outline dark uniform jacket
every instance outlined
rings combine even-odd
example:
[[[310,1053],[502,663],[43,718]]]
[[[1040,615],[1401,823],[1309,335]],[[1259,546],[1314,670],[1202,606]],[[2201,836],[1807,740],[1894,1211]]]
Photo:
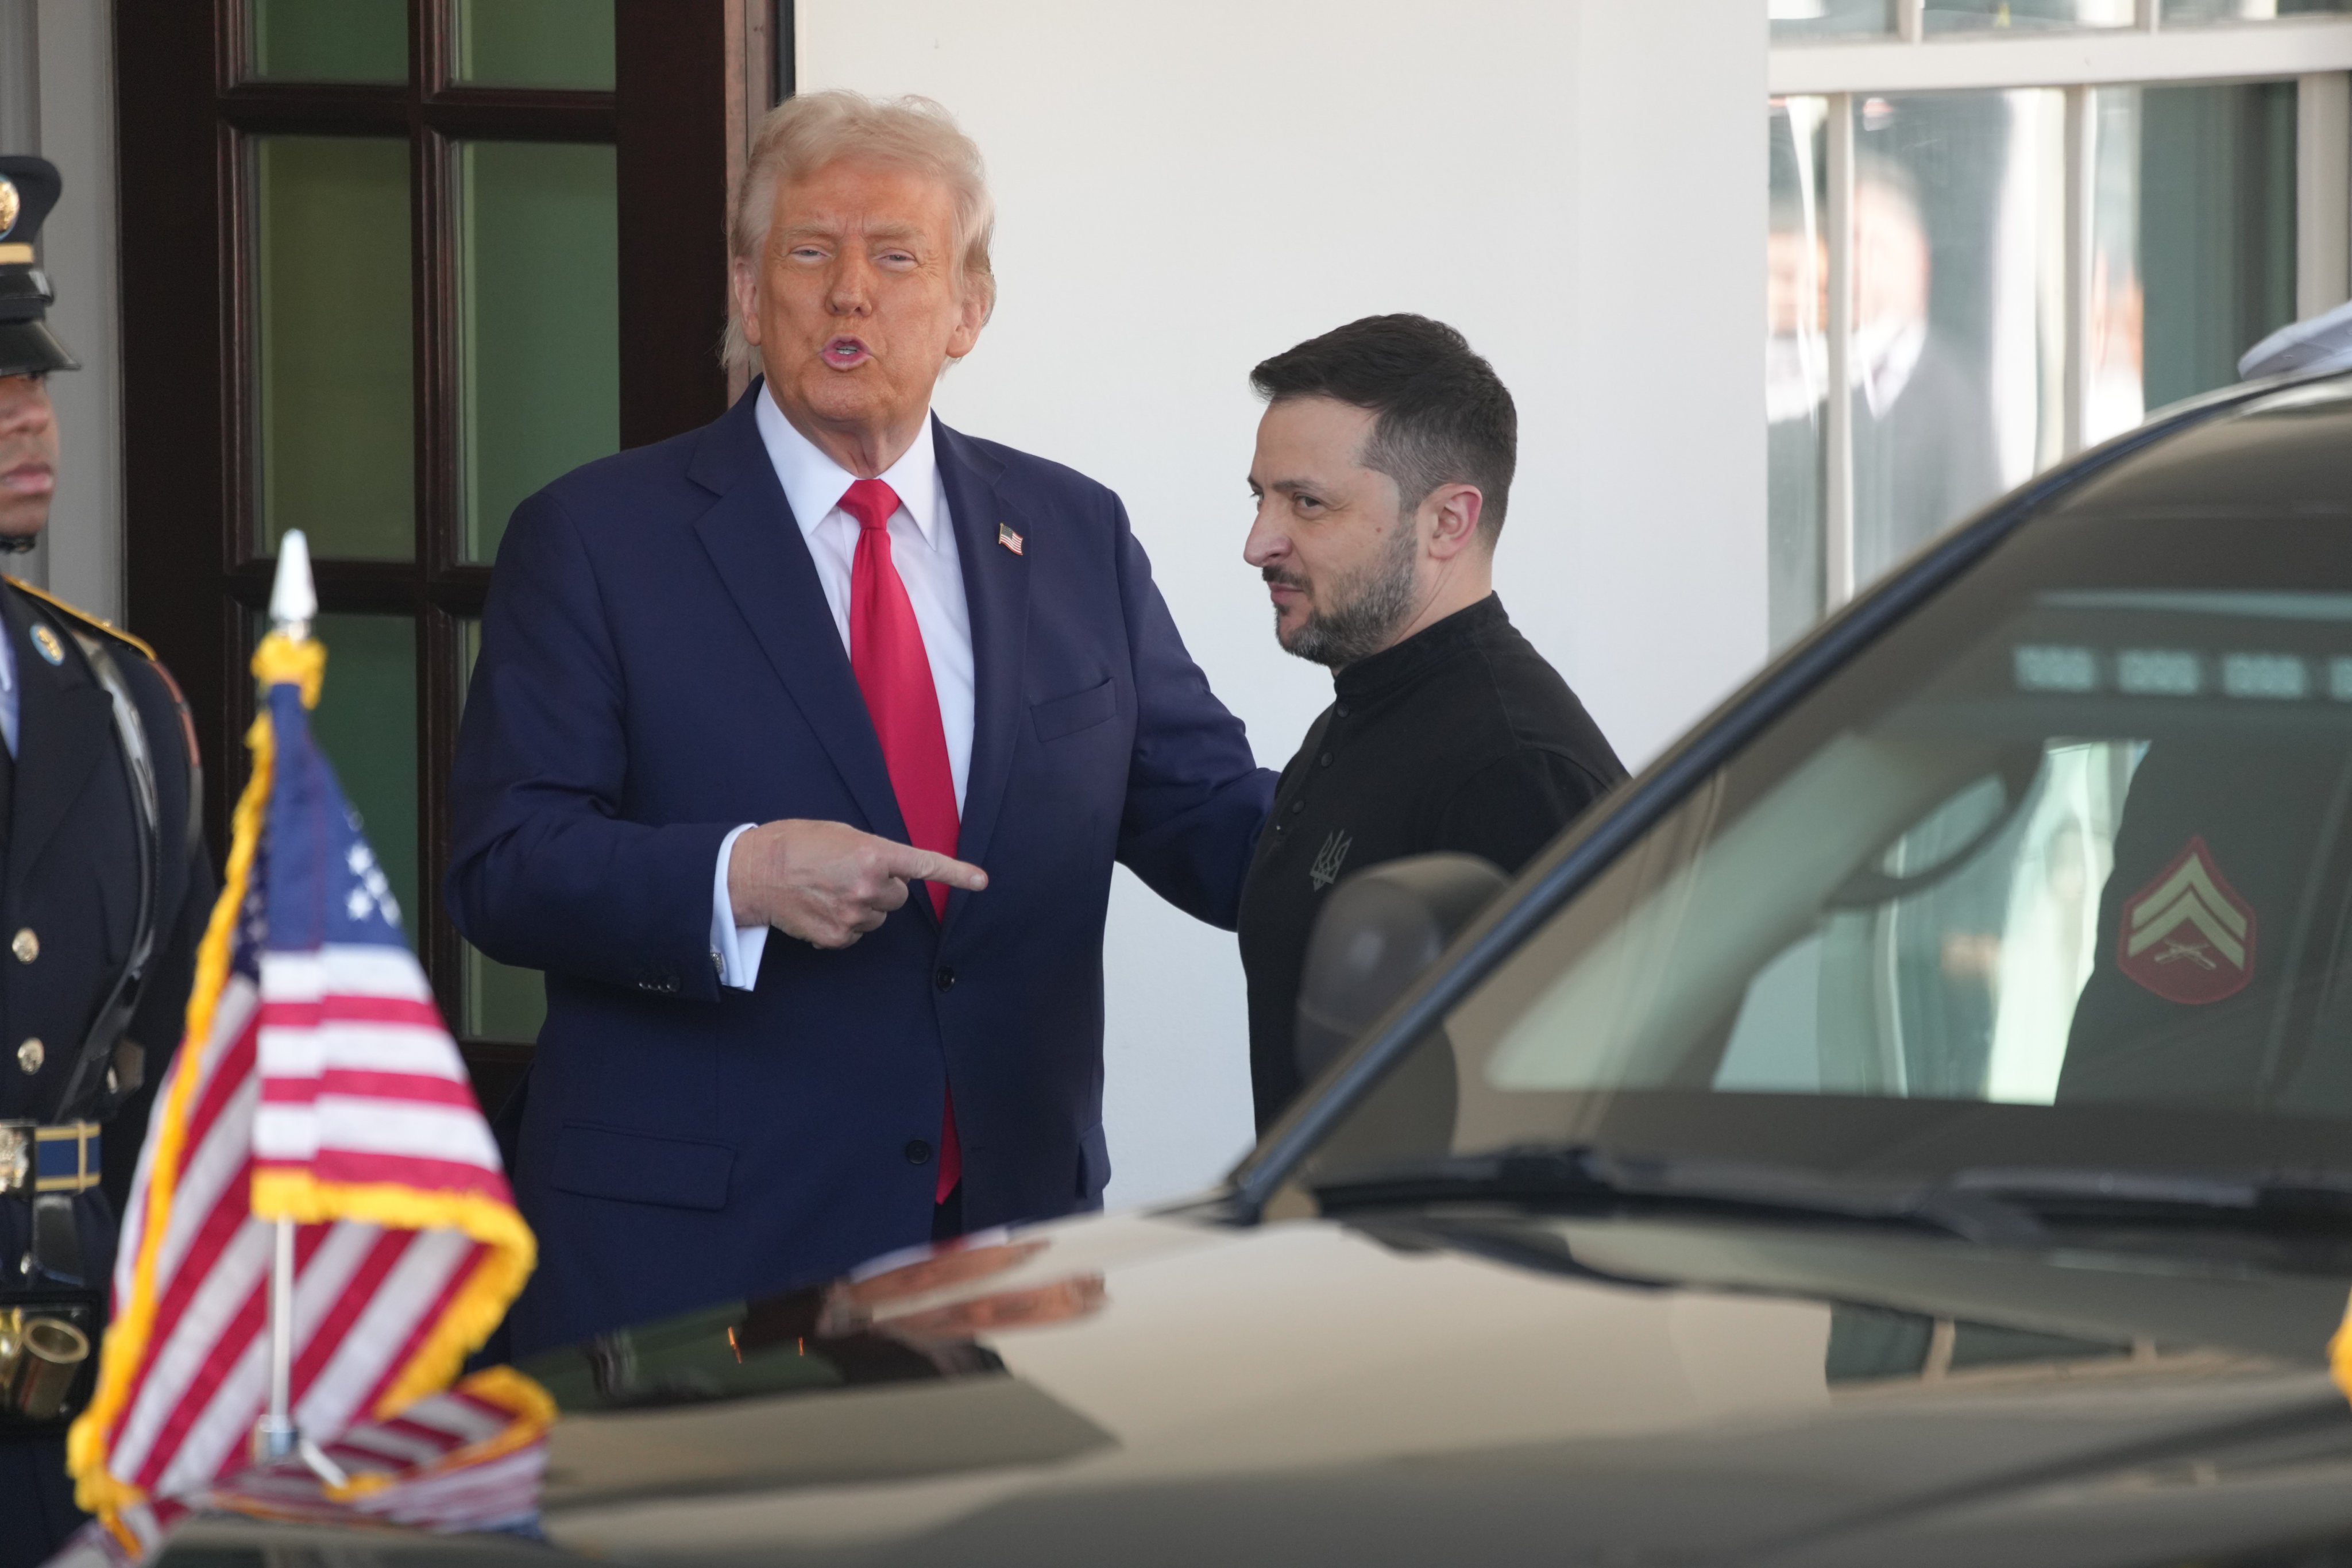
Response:
[[[103,1121],[104,1186],[73,1198],[78,1268],[68,1276],[23,1267],[32,1248],[33,1205],[24,1196],[0,1196],[0,1309],[80,1300],[95,1320],[113,1263],[115,1216],[128,1190],[154,1087],[178,1042],[196,950],[217,889],[195,816],[201,786],[189,727],[175,688],[144,647],[9,581],[0,586],[0,625],[12,647],[18,694],[18,744],[15,759],[0,754],[0,1120],[44,1123],[82,1119]],[[156,876],[156,951],[124,1037],[144,1048],[140,1086],[98,1068],[73,1105],[61,1103],[76,1057],[132,947],[139,905],[140,820],[110,697],[78,637],[100,637],[135,702],[154,772],[163,850]],[[38,1560],[75,1521],[58,1425],[28,1427],[0,1417],[0,1564]]]
[[[18,746],[6,785],[5,838],[0,848],[0,1119],[53,1122],[79,1115],[105,1121],[146,1094],[107,1096],[101,1080],[74,1106],[60,1103],[79,1049],[128,955],[136,933],[140,824],[108,692],[94,675],[75,633],[100,636],[138,705],[155,778],[163,850],[157,879],[157,951],[125,1037],[143,1047],[146,1084],[152,1085],[177,1043],[198,944],[217,888],[194,814],[198,804],[191,731],[176,688],[146,647],[11,583],[0,590],[0,620],[12,645],[18,686]],[[123,1196],[137,1152],[137,1131],[109,1122],[107,1147],[110,1188]]]
[[[1509,622],[1498,597],[1492,595],[1335,676],[1335,702],[1318,720],[1279,780],[1272,816],[1259,840],[1243,897],[1238,933],[1247,982],[1255,1108],[1262,1132],[1302,1088],[1293,1052],[1297,986],[1307,941],[1325,893],[1344,876],[1386,861],[1440,850],[1473,854],[1514,875],[1626,771],[1574,693]]]

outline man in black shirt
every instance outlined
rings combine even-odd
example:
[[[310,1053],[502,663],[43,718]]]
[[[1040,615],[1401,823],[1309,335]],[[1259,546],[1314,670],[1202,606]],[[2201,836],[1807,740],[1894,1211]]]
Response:
[[[1284,772],[1243,893],[1238,935],[1248,984],[1254,1098],[1262,1131],[1302,1088],[1293,1052],[1297,993],[1310,929],[1327,890],[1346,875],[1390,859],[1441,850],[1477,854],[1513,874],[1625,773],[1611,747],[1566,683],[1512,626],[1492,587],[1492,563],[1516,459],[1516,406],[1493,370],[1454,329],[1420,316],[1361,319],[1260,363],[1251,381],[1267,401],[1249,481],[1258,507],[1244,554],[1269,584],[1281,646],[1334,670],[1336,695]]]

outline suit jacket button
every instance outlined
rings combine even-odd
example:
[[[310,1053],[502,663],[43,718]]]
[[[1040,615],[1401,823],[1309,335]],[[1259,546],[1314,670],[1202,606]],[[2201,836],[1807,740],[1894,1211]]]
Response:
[[[905,1157],[910,1164],[922,1165],[929,1162],[933,1152],[931,1144],[924,1140],[918,1139],[908,1142],[904,1149]]]
[[[10,950],[18,962],[28,964],[37,958],[39,952],[39,942],[37,934],[29,926],[19,930],[15,935],[10,945]]]
[[[951,990],[956,983],[956,974],[953,967],[942,966],[936,973],[935,984],[938,990],[944,992]]]
[[[37,1074],[41,1070],[45,1058],[45,1047],[42,1041],[37,1037],[26,1039],[17,1048],[16,1059],[21,1070],[27,1075]]]

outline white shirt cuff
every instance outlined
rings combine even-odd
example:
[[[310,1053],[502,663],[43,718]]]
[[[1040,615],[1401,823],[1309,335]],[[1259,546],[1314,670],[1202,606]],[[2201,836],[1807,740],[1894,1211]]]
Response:
[[[713,910],[710,930],[710,952],[722,987],[748,990],[753,989],[770,929],[767,925],[740,926],[734,922],[729,888],[729,870],[731,853],[737,840],[755,824],[745,823],[732,830],[719,845],[714,876]]]

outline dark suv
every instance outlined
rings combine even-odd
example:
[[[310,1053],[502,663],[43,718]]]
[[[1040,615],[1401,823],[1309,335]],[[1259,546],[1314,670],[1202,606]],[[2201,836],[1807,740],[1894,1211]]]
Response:
[[[2021,491],[1946,539],[1790,652],[1472,917],[1218,1192],[1171,1208],[1053,1224],[878,1265],[856,1277],[604,1338],[528,1366],[560,1399],[541,1522],[554,1551],[625,1561],[916,1565],[1087,1563],[2113,1564],[2352,1563],[2352,1411],[2327,1359],[2352,1282],[2352,377],[2244,389],[2168,415]],[[1452,931],[1461,867],[1368,872],[1331,905],[1307,990],[1345,1013],[1349,973],[1396,976],[1412,941]],[[174,1546],[192,1563],[322,1552],[500,1558],[549,1551],[480,1538],[338,1537],[213,1522]]]

